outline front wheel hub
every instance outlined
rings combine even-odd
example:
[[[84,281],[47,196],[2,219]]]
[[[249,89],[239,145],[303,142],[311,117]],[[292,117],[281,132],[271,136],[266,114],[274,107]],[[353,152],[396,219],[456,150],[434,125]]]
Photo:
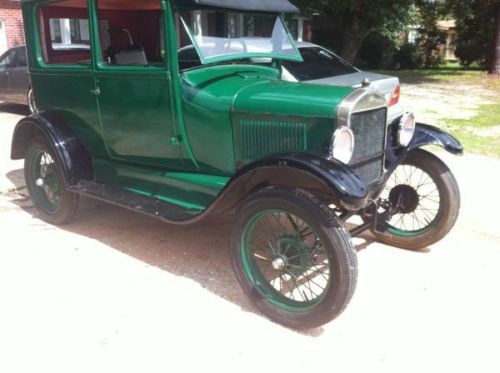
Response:
[[[284,257],[279,256],[272,261],[272,268],[278,271],[284,270],[286,267],[286,259],[282,258]]]
[[[406,214],[410,213],[416,210],[419,204],[419,196],[417,192],[414,188],[410,186],[405,184],[401,184],[396,186],[391,190],[389,195],[389,199],[392,205],[396,207],[401,213]]]

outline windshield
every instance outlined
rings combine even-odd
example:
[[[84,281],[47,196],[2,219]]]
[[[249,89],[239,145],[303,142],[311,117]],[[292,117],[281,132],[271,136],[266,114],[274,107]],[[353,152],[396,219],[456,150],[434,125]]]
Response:
[[[182,12],[181,17],[182,22],[203,64],[252,57],[267,57],[297,61],[303,61],[291,37],[279,15],[272,14],[234,13],[236,12],[199,10]]]
[[[300,52],[303,58],[303,62],[299,63],[286,61],[282,64],[298,81],[307,81],[320,79],[359,72],[358,70],[347,62],[324,49],[317,47],[307,47],[305,48],[300,48]]]

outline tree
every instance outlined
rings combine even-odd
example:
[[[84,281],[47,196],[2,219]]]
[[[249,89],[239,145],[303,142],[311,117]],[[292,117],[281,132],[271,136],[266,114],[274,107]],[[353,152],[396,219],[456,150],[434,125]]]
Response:
[[[448,0],[451,11],[456,19],[457,29],[456,54],[462,65],[469,66],[473,63],[477,63],[481,66],[493,65],[494,49],[496,49],[498,42],[495,38],[495,20],[498,15],[498,0]],[[491,66],[489,70],[494,70]]]
[[[367,36],[375,32],[396,34],[405,29],[408,25],[412,23],[412,17],[415,13],[414,0],[380,0],[376,1],[372,0],[293,0],[302,10],[305,14],[319,14],[323,21],[331,22],[333,33],[330,37],[332,39],[338,38],[340,42],[340,48],[339,52],[341,56],[350,61],[354,61],[358,53],[360,47]]]
[[[437,21],[447,14],[443,1],[416,0],[416,4],[418,8],[418,12],[419,36],[417,40],[417,44],[422,56],[422,63],[424,67],[435,67],[440,64],[443,60],[439,52],[445,45],[446,41],[446,37],[445,33],[438,29]]]

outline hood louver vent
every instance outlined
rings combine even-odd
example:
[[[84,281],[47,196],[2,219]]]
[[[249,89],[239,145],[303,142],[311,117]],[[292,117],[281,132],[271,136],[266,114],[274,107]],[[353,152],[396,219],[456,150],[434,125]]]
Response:
[[[307,146],[307,128],[306,123],[259,120],[242,119],[238,121],[237,142],[239,149],[239,160],[246,162],[261,158],[269,154],[282,152],[301,151],[306,150]]]

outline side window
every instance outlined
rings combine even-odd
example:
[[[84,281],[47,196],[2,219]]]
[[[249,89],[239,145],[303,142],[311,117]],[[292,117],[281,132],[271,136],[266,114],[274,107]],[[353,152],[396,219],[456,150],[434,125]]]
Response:
[[[0,57],[0,69],[4,69],[10,67],[14,61],[15,53],[15,51],[13,50],[9,50]]]
[[[163,66],[165,50],[164,46],[161,5],[159,0],[98,0],[98,10],[100,30],[100,37],[103,62],[108,65],[151,66]]]
[[[91,59],[90,48],[90,36],[87,5],[87,0],[67,0],[65,1],[52,2],[40,8],[41,47],[42,47],[44,61],[48,64],[89,64]]]
[[[27,59],[26,50],[23,48],[19,49],[18,48],[16,55],[16,61],[15,63],[16,67],[26,67],[27,65]]]

